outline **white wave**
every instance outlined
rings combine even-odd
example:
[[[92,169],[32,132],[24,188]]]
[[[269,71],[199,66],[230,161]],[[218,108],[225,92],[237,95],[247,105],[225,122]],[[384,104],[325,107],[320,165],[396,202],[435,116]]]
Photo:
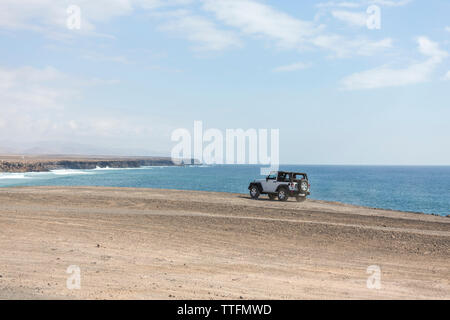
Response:
[[[175,168],[179,166],[173,165],[159,165],[157,166],[148,166],[144,168],[162,168],[160,169],[167,168]]]
[[[52,172],[48,171],[43,171],[39,172],[27,172],[25,173],[25,177],[32,178],[32,177],[36,177],[52,175]]]
[[[115,168],[111,168],[107,166],[106,167],[102,167],[96,166],[96,168],[91,170],[112,170]]]
[[[87,174],[92,174],[89,172],[79,170],[69,169],[58,169],[56,170],[51,170],[51,174],[52,173],[56,175],[70,175]]]
[[[0,179],[26,179],[25,174],[23,173],[1,173],[0,175]]]
[[[108,167],[100,167],[98,166],[94,169],[91,170],[96,171],[103,171],[120,170],[133,170],[140,169],[144,169],[147,167],[133,167],[117,168],[113,168],[106,166]]]

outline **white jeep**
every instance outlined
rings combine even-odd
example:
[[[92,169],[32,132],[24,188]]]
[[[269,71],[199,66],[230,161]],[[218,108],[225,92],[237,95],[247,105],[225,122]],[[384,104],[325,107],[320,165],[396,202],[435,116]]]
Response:
[[[258,179],[251,182],[248,188],[252,199],[258,199],[261,194],[267,194],[270,200],[274,200],[276,196],[281,201],[286,201],[290,197],[295,197],[297,201],[304,201],[307,195],[310,195],[310,183],[309,185],[307,174],[305,173],[278,171],[276,172],[272,172],[264,179]]]

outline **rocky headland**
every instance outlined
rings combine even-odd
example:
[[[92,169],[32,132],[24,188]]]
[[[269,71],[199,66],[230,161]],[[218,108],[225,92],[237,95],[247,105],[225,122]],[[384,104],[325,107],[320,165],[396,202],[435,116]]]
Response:
[[[30,156],[26,157],[10,156],[0,157],[0,172],[9,172],[13,173],[28,172],[44,172],[52,170],[65,169],[94,169],[98,167],[105,168],[136,168],[144,166],[171,166],[175,165],[172,161],[172,159],[167,157],[138,157],[134,158],[84,157],[38,157]]]

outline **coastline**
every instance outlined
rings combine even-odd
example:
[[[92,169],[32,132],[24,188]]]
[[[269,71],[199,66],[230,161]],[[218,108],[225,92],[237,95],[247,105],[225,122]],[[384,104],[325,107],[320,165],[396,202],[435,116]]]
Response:
[[[308,299],[312,298],[327,299],[429,299],[433,298],[450,299],[450,253],[450,220],[442,216],[373,209],[309,199],[303,203],[254,200],[242,194],[159,189],[85,187],[15,187],[0,189],[0,228],[5,232],[0,238],[2,257],[0,264],[0,298],[117,299],[240,299]],[[80,265],[83,282],[80,290],[67,290],[66,285],[66,270],[69,265]],[[382,286],[379,291],[366,288],[367,266],[379,265],[382,271]]]
[[[45,162],[40,158],[36,159],[26,159],[28,165],[32,165],[34,160],[38,164],[45,163],[45,168],[40,168],[43,170],[28,171],[20,171],[21,169],[6,171],[1,170],[3,164],[8,163],[21,163],[17,162],[5,161],[5,157],[0,156],[0,174],[29,174],[50,172],[63,175],[65,170],[71,171],[72,170],[89,170],[85,172],[100,170],[121,169],[144,169],[147,167],[175,167],[186,166],[174,164],[170,158],[150,157],[140,157],[134,158],[124,157],[104,158],[95,156],[82,158],[64,156],[64,160],[57,160],[53,157]],[[350,202],[330,200],[319,199],[308,197],[312,200],[317,201],[327,202],[331,204],[338,204],[349,205],[358,208],[362,208],[418,214],[446,217],[450,218],[450,214],[441,213],[426,212],[393,208],[379,207],[368,205],[355,204]],[[167,187],[168,190],[175,190],[211,192],[223,192],[233,194],[237,194],[234,192],[208,190],[180,189]],[[5,186],[0,186],[0,188],[7,188],[20,187],[22,186],[7,185]],[[163,189],[165,188],[145,187],[135,187],[146,189]],[[59,187],[69,187],[66,185],[51,184],[52,186]],[[84,186],[83,183],[79,185],[73,185],[73,187]],[[200,166],[202,165],[192,164],[192,167]],[[17,156],[8,156],[12,158],[17,159]],[[107,185],[102,186],[106,188],[111,187]],[[135,188],[133,187],[120,187],[123,188]],[[12,175],[10,179],[16,179]],[[8,179],[6,175],[3,179]],[[27,166],[28,170],[31,167]],[[248,193],[241,193],[245,195]]]
[[[121,168],[138,168],[144,166],[176,166],[170,157],[123,157],[89,156],[12,156],[0,156],[0,172],[9,173],[45,172],[53,170],[72,169],[94,169],[98,167]]]
[[[357,205],[349,203],[342,202],[317,199],[311,199],[310,197],[310,200],[318,202],[322,202],[331,204],[340,205],[350,206],[356,208],[368,209],[378,211],[383,211],[403,213],[411,214],[424,215],[435,216],[447,218],[450,218],[450,214],[445,215],[441,215],[436,213],[429,213],[418,211],[401,210],[397,209],[389,208],[374,207],[370,206]]]
[[[32,175],[39,173],[60,175],[91,174],[103,169],[107,170],[116,169],[142,169],[154,167],[182,167],[187,165],[174,163],[170,157],[140,156],[133,157],[127,156],[79,155],[27,155],[25,156],[0,154],[0,182],[5,181],[7,182],[0,184],[0,188],[6,188],[21,184],[19,179],[33,179],[38,176]],[[354,201],[355,199],[330,196],[326,194],[313,194],[312,199],[317,196],[316,200],[321,200],[349,204],[356,206],[363,206],[377,210],[389,210],[422,214],[450,217],[450,213],[445,205],[427,207],[411,205],[407,206],[398,201],[390,206],[388,202],[370,201]],[[214,188],[215,190],[206,190],[209,188],[191,188],[187,187],[185,190],[191,190],[229,192],[243,192],[238,188],[232,188],[232,190],[224,190],[224,188]],[[161,186],[155,185],[140,185],[131,183],[120,186],[131,187],[137,186],[145,188],[158,188]],[[89,185],[89,183],[85,184],[82,180],[72,182],[71,186],[84,185]],[[178,184],[166,185],[160,187],[177,190]],[[98,186],[109,186],[108,182],[99,182]],[[202,166],[201,164],[197,164],[193,161],[192,167]],[[396,199],[403,199],[399,193]],[[39,185],[31,182],[29,185]],[[358,192],[358,190],[350,190],[354,192]],[[440,194],[435,190],[434,194]],[[323,167],[330,167],[329,164]],[[322,188],[327,186],[322,184]],[[365,195],[361,195],[362,200]],[[84,171],[79,173],[77,170]],[[408,201],[407,197],[403,200]],[[12,183],[16,181],[19,183]]]

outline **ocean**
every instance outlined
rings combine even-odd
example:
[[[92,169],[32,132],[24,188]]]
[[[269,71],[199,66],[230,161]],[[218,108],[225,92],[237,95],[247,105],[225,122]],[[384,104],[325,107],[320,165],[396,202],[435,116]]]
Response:
[[[450,215],[450,166],[342,166],[320,165],[281,165],[280,170],[307,172],[311,186],[311,194],[310,198],[378,208],[446,215]],[[117,169],[99,168],[91,170],[55,170],[50,172],[28,173],[0,173],[0,187],[27,186],[98,186],[121,187],[158,188],[196,190],[241,193],[248,193],[247,189],[249,182],[256,178],[260,178],[260,166],[246,165],[213,165],[215,166],[161,167],[147,167],[132,169]]]

